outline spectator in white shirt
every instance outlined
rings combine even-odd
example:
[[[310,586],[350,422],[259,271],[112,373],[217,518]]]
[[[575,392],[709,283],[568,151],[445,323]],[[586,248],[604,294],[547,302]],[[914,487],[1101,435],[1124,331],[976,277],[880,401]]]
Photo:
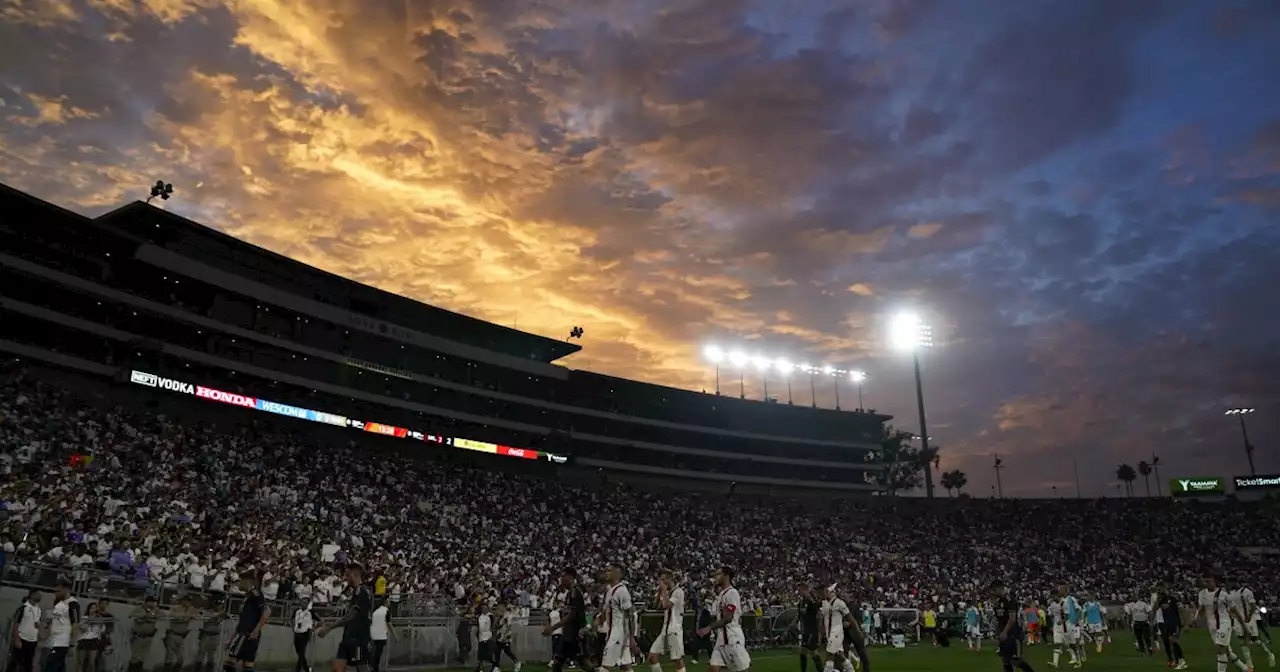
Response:
[[[207,565],[197,560],[193,560],[188,564],[187,569],[190,585],[197,590],[204,590],[206,579],[209,573],[209,569]]]
[[[34,659],[39,639],[39,628],[42,612],[39,606],[40,591],[33,588],[23,600],[13,617],[15,625],[14,639],[11,643],[9,669],[18,672],[33,672]]]
[[[295,610],[293,626],[295,651],[297,658],[295,672],[311,672],[307,651],[315,625],[315,621],[311,605],[309,601],[305,606]]]
[[[370,630],[373,649],[371,655],[371,672],[380,672],[386,647],[388,642],[388,638],[395,636],[394,630],[389,624],[389,610],[385,602],[377,607],[372,613]]]
[[[66,672],[66,658],[71,642],[78,639],[81,619],[80,605],[71,595],[71,582],[64,579],[59,581],[55,590],[55,602],[52,612],[49,630],[49,650],[43,666],[44,672]]]

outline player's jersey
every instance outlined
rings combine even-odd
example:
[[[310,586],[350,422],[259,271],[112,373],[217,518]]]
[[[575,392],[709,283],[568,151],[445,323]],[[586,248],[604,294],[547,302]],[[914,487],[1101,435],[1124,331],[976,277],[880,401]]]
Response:
[[[1084,604],[1084,609],[1086,617],[1086,622],[1091,625],[1101,625],[1103,620],[1101,604],[1096,601],[1091,601]]]
[[[565,629],[571,638],[577,639],[582,629],[586,627],[587,623],[587,611],[585,603],[585,597],[582,591],[578,586],[575,585],[570,588],[566,597],[566,606],[573,611],[573,617],[566,625]]]
[[[870,607],[865,607],[862,612],[863,629],[868,632],[872,629],[873,619],[873,614]]]
[[[822,614],[822,604],[816,599],[812,597],[808,597],[801,600],[799,610],[799,616],[802,630],[807,635],[812,635],[816,636],[819,631]]]
[[[1020,610],[1016,600],[1011,596],[1006,594],[1004,597],[998,599],[996,604],[995,619],[994,627],[997,632],[1003,632],[1012,618],[1014,624],[1010,627],[1009,634],[1016,641],[1020,632],[1020,624],[1017,617]]]
[[[981,616],[979,611],[975,606],[971,606],[966,610],[965,621],[966,627],[971,628],[976,628],[980,627],[980,622]]]
[[[740,620],[742,607],[739,593],[736,588],[731,586],[719,592],[715,602],[713,610],[716,617],[722,617],[727,612],[730,616],[730,620],[721,630],[718,639],[719,643],[743,643],[745,639]]]
[[[1256,597],[1251,589],[1247,587],[1243,587],[1231,592],[1234,605],[1246,621],[1250,623],[1254,622],[1260,619],[1260,614],[1257,607]]]
[[[843,633],[845,619],[850,616],[850,612],[845,602],[839,598],[831,600],[830,605],[827,611],[827,619],[826,630],[830,638],[832,632],[833,633],[838,631]]]
[[[1064,628],[1065,624],[1061,600],[1055,600],[1049,604],[1049,613],[1054,628]]]
[[[1074,596],[1069,596],[1060,599],[1059,609],[1062,616],[1062,622],[1068,627],[1078,627],[1081,623],[1081,606]]]
[[[1231,610],[1232,603],[1231,592],[1219,588],[1212,591],[1203,588],[1199,593],[1198,598],[1199,607],[1205,614],[1208,628],[1212,631],[1220,631],[1231,627],[1232,623]]]
[[[604,606],[606,617],[607,631],[611,636],[618,637],[625,635],[629,628],[630,618],[633,608],[629,590],[623,581],[609,588]]]
[[[670,634],[681,634],[683,631],[683,617],[685,600],[684,589],[676,587],[669,594],[668,599],[671,604],[671,608],[664,610],[664,617],[663,632]]]

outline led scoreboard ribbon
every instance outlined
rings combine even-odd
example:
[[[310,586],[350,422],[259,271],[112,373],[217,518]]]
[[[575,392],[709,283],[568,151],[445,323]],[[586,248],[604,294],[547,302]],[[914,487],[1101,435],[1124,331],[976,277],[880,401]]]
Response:
[[[330,425],[347,427],[371,433],[451,446],[457,448],[523,459],[536,460],[543,457],[552,462],[562,464],[568,460],[565,456],[462,438],[454,438],[427,434],[381,423],[360,421],[340,415],[293,406],[238,394],[167,378],[154,374],[133,370],[130,379],[132,383],[194,396],[213,401]]]

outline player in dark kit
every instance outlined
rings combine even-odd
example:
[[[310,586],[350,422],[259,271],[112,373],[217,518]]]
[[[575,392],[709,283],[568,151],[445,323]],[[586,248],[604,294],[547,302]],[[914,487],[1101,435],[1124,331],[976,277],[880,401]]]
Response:
[[[1170,667],[1179,667],[1185,670],[1186,664],[1180,642],[1181,623],[1180,606],[1176,598],[1162,588],[1158,588],[1155,608],[1161,612],[1162,620],[1160,627],[1160,636]]]
[[[1022,637],[1021,629],[1018,622],[1020,609],[1017,601],[1010,596],[1007,588],[1002,581],[997,580],[990,586],[995,603],[995,619],[994,624],[998,641],[998,652],[1002,662],[1004,672],[1012,672],[1015,667],[1025,672],[1034,672],[1033,668],[1025,661],[1020,658],[1019,647]]]
[[[808,663],[811,658],[816,672],[823,669],[823,663],[818,651],[820,634],[821,604],[819,599],[812,591],[808,583],[802,581],[796,585],[800,596],[797,621],[800,631],[800,666],[801,672],[807,672]]]
[[[261,633],[270,616],[270,609],[257,583],[256,570],[247,570],[240,578],[240,587],[247,595],[240,611],[237,627],[228,644],[225,661],[223,667],[224,672],[234,672],[237,668],[250,670],[254,668]]]
[[[595,669],[583,645],[583,639],[587,625],[586,620],[587,613],[584,595],[577,583],[577,572],[571,568],[566,568],[562,573],[560,581],[561,586],[566,592],[565,605],[559,622],[550,623],[542,629],[544,636],[549,636],[556,630],[561,630],[560,645],[554,653],[552,667],[553,672],[562,672],[565,661],[576,661],[580,669],[585,671]]]
[[[344,574],[345,581],[354,591],[348,611],[341,619],[329,626],[324,626],[317,631],[317,638],[323,638],[333,627],[343,626],[343,635],[333,662],[333,672],[344,672],[350,664],[363,672],[369,667],[372,646],[371,629],[374,598],[371,590],[363,581],[363,567],[355,562],[347,565]]]

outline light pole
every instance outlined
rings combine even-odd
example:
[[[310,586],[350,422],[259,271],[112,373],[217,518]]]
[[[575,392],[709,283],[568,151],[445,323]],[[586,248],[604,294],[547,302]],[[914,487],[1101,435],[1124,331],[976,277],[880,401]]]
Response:
[[[763,386],[763,400],[768,403],[769,399],[767,384],[767,375],[772,363],[770,360],[762,356],[758,355],[751,360],[761,374]]]
[[[1003,492],[1002,487],[1001,472],[1004,467],[1001,459],[995,455],[993,467],[996,476],[997,484],[998,497],[1003,500]]]
[[[928,453],[928,437],[924,399],[922,385],[919,354],[922,349],[933,347],[931,328],[916,313],[903,313],[896,316],[890,323],[890,340],[893,346],[902,351],[911,353],[913,361],[923,455]],[[934,497],[932,474],[927,461],[924,466],[925,474],[926,496],[931,499]]]
[[[791,379],[790,375],[794,366],[786,358],[781,358],[776,361],[776,366],[778,370],[784,378],[786,382],[788,395],[788,405],[793,405],[792,388]]]
[[[1254,447],[1249,440],[1245,419],[1245,415],[1253,413],[1257,409],[1251,408],[1232,408],[1225,411],[1224,415],[1234,415],[1238,418],[1245,450],[1249,465],[1251,475],[1256,477],[1256,472],[1253,459]]]
[[[740,384],[740,399],[745,399],[745,391],[744,372],[745,368],[748,363],[748,358],[745,353],[738,351],[734,351],[729,354],[728,358],[730,362],[739,372]]]
[[[816,400],[815,369],[807,364],[802,364],[801,368],[807,371],[809,375],[811,387],[811,406],[817,409]]]
[[[709,345],[704,348],[704,357],[713,363],[715,368],[715,393],[718,397],[721,393],[720,384],[720,364],[725,360],[725,354],[720,347],[713,345]]]
[[[864,410],[863,397],[863,384],[866,380],[867,376],[865,372],[858,370],[850,372],[850,377],[857,389],[858,395],[858,409],[860,412]]]
[[[838,383],[839,378],[836,374],[835,368],[830,365],[826,365],[822,368],[824,374],[832,377],[833,381],[833,386],[835,393],[835,410],[840,411],[840,405]]]

